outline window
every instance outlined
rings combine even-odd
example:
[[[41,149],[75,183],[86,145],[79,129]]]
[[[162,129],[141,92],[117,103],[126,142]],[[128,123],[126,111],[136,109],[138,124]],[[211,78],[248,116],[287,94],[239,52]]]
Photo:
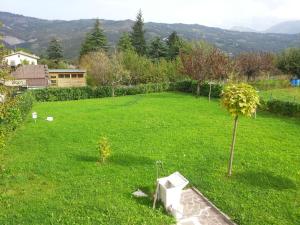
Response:
[[[51,80],[51,84],[56,84],[58,82],[55,80]]]
[[[53,79],[57,78],[56,75],[51,75],[51,78],[55,78]]]
[[[59,74],[58,77],[61,78],[70,78],[70,74]]]
[[[78,74],[78,78],[83,78],[83,74]]]
[[[77,78],[77,74],[72,74],[72,78]]]

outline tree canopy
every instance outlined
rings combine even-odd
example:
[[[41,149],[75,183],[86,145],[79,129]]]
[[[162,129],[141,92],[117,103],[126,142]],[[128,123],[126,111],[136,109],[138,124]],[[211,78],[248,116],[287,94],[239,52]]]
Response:
[[[277,61],[277,65],[280,70],[286,73],[298,76],[300,79],[300,48],[296,49],[297,48],[292,48],[284,51],[280,54],[279,55]]]
[[[184,44],[183,41],[178,35],[176,31],[173,31],[169,36],[167,40],[168,51],[167,56],[168,54],[168,59],[172,60],[176,58],[179,54],[180,53],[180,49],[182,48]]]
[[[63,51],[62,47],[60,43],[56,38],[52,38],[47,49],[47,58],[56,62],[58,62],[63,59]]]
[[[96,21],[94,27],[91,32],[87,34],[85,39],[83,43],[82,44],[80,52],[80,57],[90,52],[95,52],[101,50],[107,50],[108,46],[107,45],[107,39],[105,35],[103,30],[101,28],[99,19],[96,19]]]
[[[136,20],[132,28],[132,31],[130,35],[132,44],[136,52],[140,55],[145,55],[147,51],[147,49],[145,37],[144,23],[142,13],[142,11],[140,10],[137,15]]]
[[[148,56],[153,59],[157,59],[162,58],[167,56],[167,49],[165,43],[158,37],[157,37],[151,41],[149,49]]]
[[[120,38],[117,46],[119,51],[133,51],[134,49],[133,44],[132,46],[131,39],[129,33],[125,32],[121,35],[121,37]]]

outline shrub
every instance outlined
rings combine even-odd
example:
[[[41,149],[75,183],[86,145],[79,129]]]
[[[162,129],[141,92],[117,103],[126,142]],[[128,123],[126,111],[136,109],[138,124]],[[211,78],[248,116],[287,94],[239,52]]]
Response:
[[[192,80],[184,80],[186,81],[181,81],[173,83],[170,84],[170,90],[184,92],[196,94],[197,86],[197,82]],[[222,84],[214,83],[216,84],[212,84],[211,97],[218,98],[220,97],[223,87],[223,85]],[[200,87],[200,95],[203,96],[208,96],[209,94],[209,83],[202,83]]]
[[[108,139],[105,137],[101,137],[98,143],[99,157],[99,162],[104,163],[105,163],[110,156],[111,154],[111,149]]]
[[[112,86],[99,86],[95,88],[89,87],[84,87],[62,88],[49,88],[34,90],[32,92],[35,97],[37,101],[45,102],[50,101],[64,101],[84,99],[94,98],[98,98],[111,97],[112,95]],[[119,86],[114,88],[114,96],[120,96],[140,94],[144,94],[148,93],[157,92],[167,91],[169,88],[169,83],[151,83],[147,84],[142,84],[134,86]]]
[[[32,107],[34,99],[31,93],[27,92],[25,93],[17,96],[10,99],[6,102],[0,106],[0,146],[3,146],[5,142],[5,138],[10,132],[14,131],[25,118]]]
[[[300,105],[299,103],[289,102],[277,100],[263,101],[261,99],[261,103],[260,110],[268,111],[272,113],[283,115],[287,116],[300,117]]]

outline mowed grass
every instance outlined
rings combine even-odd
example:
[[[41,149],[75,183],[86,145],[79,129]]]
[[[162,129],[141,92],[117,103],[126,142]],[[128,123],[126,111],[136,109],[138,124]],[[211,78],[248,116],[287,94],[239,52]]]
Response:
[[[28,116],[26,123],[17,131],[5,150],[1,155],[2,159],[0,186],[0,224],[105,224],[122,225],[145,224],[155,225],[174,224],[174,220],[161,210],[153,210],[150,199],[139,200],[132,197],[131,193],[138,188],[154,188],[156,173],[155,164],[156,160],[163,160],[166,175],[178,170],[185,176],[216,205],[241,225],[273,224],[294,225],[300,223],[300,145],[299,138],[300,120],[266,114],[258,114],[257,119],[241,118],[239,123],[233,171],[233,175],[230,179],[226,175],[232,131],[233,120],[215,99],[210,104],[206,98],[196,98],[190,95],[175,93],[154,94],[66,102],[38,103],[33,107],[40,117],[36,123]],[[113,152],[111,159],[104,165],[97,163],[98,155],[96,144],[101,135],[109,137]],[[43,119],[49,115],[54,116],[54,122],[48,122]]]
[[[262,91],[258,94],[265,100],[268,100],[273,99],[285,101],[300,103],[300,89],[299,87],[294,87],[296,88],[275,89],[266,91]]]

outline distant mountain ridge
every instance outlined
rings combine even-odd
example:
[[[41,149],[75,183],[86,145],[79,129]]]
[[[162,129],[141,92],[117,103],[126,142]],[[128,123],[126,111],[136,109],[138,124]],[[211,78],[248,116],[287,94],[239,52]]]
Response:
[[[6,12],[0,12],[0,20],[4,25],[0,32],[4,34],[5,43],[10,47],[22,47],[27,48],[39,55],[44,54],[50,40],[55,37],[61,40],[64,50],[65,58],[74,58],[78,57],[81,45],[86,33],[92,29],[95,19],[85,19],[68,21],[60,20],[47,20],[24,16]],[[228,53],[235,54],[246,51],[270,51],[277,52],[289,47],[300,47],[300,34],[269,34],[249,32],[241,32],[216,28],[195,24],[190,25],[186,24],[170,24],[149,22],[145,23],[146,37],[149,40],[156,36],[163,38],[167,37],[172,31],[177,31],[179,35],[188,40],[198,40],[202,39],[210,42]],[[130,20],[117,21],[107,20],[101,20],[104,30],[111,46],[115,46],[122,32],[126,32],[130,31],[134,21]]]
[[[229,29],[233,31],[246,32],[259,32],[256,30],[248,27],[238,26],[234,26]]]
[[[294,21],[288,21],[277,24],[271,27],[264,32],[268,33],[274,33],[291,34],[299,34],[300,32],[300,20],[296,20]]]

